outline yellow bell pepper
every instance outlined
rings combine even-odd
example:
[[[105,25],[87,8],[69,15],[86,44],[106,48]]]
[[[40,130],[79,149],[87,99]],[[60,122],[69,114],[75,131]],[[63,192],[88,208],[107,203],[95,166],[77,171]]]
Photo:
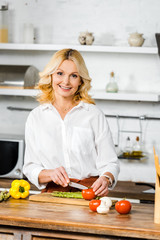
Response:
[[[20,179],[22,180],[14,180],[11,185],[11,187],[9,191],[11,196],[16,199],[22,198],[26,198],[29,195],[30,185],[26,180]]]

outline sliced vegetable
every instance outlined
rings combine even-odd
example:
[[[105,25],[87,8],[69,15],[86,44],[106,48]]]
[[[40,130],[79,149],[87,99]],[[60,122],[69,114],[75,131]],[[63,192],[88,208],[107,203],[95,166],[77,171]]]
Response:
[[[57,197],[66,198],[70,198],[83,199],[82,194],[82,192],[67,192],[53,191],[51,194],[52,196]]]
[[[83,189],[82,192],[82,197],[86,200],[91,200],[95,198],[96,196],[92,188],[87,188],[89,189]]]
[[[16,199],[22,198],[26,198],[29,195],[30,185],[26,180],[20,179],[22,180],[14,180],[11,185],[11,187],[9,191],[11,196]]]
[[[91,210],[96,212],[97,211],[97,207],[101,204],[101,200],[99,200],[93,199],[95,200],[91,200],[89,203],[89,207]]]
[[[118,213],[123,214],[128,214],[130,212],[131,208],[131,203],[127,200],[122,200],[118,201],[115,205],[115,208]]]

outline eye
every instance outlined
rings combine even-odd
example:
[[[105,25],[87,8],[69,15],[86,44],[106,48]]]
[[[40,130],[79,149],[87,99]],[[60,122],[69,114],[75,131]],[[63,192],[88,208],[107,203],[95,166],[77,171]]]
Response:
[[[74,78],[77,78],[79,76],[76,74],[72,74],[73,79]]]
[[[63,76],[63,72],[59,72],[61,71],[57,72],[57,75],[61,76],[62,74]]]

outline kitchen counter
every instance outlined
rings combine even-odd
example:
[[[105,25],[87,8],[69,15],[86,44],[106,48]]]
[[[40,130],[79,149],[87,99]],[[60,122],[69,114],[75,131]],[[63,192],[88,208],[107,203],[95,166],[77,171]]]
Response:
[[[108,196],[118,198],[122,198],[137,199],[141,201],[142,202],[153,202],[154,200],[154,194],[152,193],[145,193],[142,191],[146,190],[151,189],[151,187],[146,185],[138,185],[144,183],[138,183],[126,181],[118,181],[116,186],[115,187],[112,191],[110,191]],[[10,188],[11,186],[11,181],[12,183],[13,179],[7,179],[1,178],[0,181],[0,188]],[[38,190],[35,186],[31,184],[31,190]],[[150,184],[153,185],[154,187],[154,184]],[[145,182],[144,184],[146,184]]]
[[[121,240],[132,239],[160,239],[160,225],[154,223],[154,204],[141,204],[132,203],[132,209],[129,215],[119,215],[113,207],[108,214],[103,215],[90,211],[88,206],[81,206],[66,204],[48,203],[34,202],[27,199],[16,200],[11,198],[8,201],[0,203],[0,239],[15,240],[33,240],[66,239],[117,239]]]

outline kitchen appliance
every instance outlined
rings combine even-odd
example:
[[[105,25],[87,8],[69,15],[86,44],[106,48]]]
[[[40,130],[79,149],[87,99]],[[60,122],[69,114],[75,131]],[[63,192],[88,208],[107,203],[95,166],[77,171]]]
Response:
[[[3,135],[1,133],[0,138],[0,178],[16,178],[18,179],[23,178],[22,167],[23,167],[24,157],[24,136],[8,135],[7,134]]]
[[[27,65],[0,65],[0,87],[17,88],[34,88],[37,83],[39,80],[39,71],[35,66]]]

